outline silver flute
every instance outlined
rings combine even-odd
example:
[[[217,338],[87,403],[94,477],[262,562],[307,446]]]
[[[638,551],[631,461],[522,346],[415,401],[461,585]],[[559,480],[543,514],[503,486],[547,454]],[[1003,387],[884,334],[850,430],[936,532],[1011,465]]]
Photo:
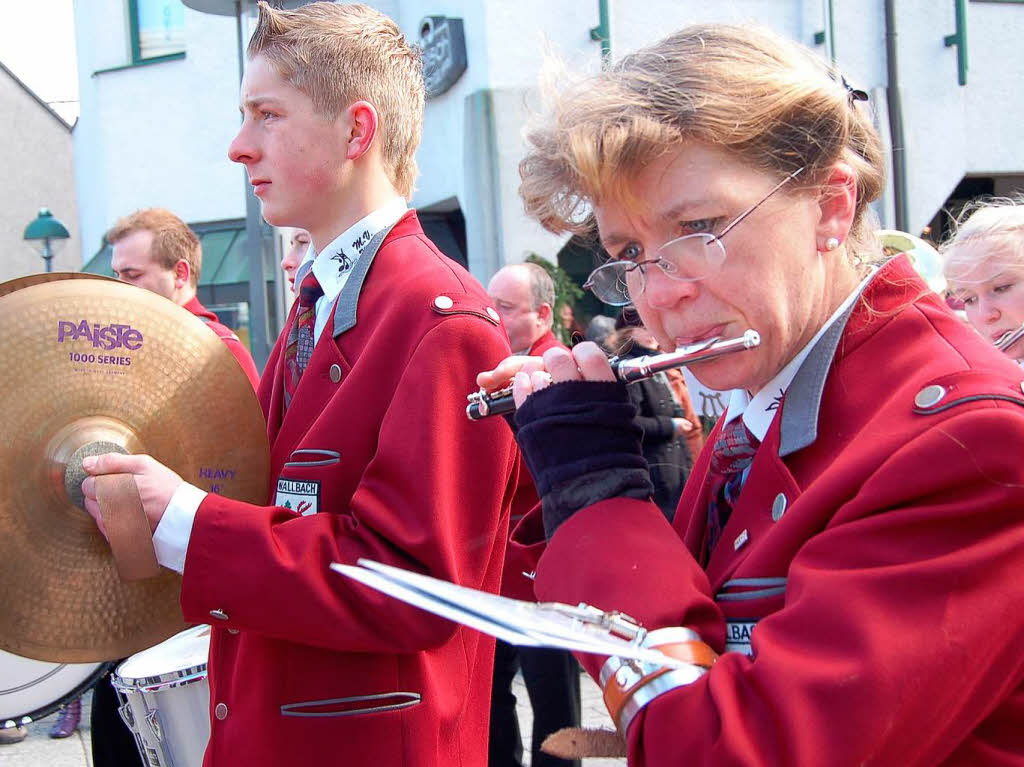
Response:
[[[729,339],[713,338],[677,349],[673,352],[628,359],[611,358],[610,363],[616,378],[623,383],[630,383],[649,378],[662,371],[686,366],[758,347],[761,342],[760,333],[749,328],[740,337]],[[489,392],[482,389],[467,396],[469,403],[466,410],[468,418],[475,421],[491,416],[511,413],[516,409],[511,384],[501,389]]]
[[[1008,331],[1001,336],[994,344],[996,348],[1002,351],[1008,348],[1022,337],[1024,337],[1024,323],[1021,326],[1014,330]]]

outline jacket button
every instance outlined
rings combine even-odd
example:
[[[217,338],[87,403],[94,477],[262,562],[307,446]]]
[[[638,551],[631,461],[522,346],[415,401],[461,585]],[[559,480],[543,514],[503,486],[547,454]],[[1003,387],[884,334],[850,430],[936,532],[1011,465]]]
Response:
[[[928,408],[937,404],[945,397],[946,393],[945,388],[939,385],[929,385],[920,390],[915,397],[914,402],[918,408]]]
[[[443,295],[439,295],[434,299],[434,304],[438,309],[445,310],[451,309],[454,305],[454,301],[449,296]]]
[[[239,629],[233,628],[228,628],[227,630],[229,634],[233,635],[237,635],[239,633]]]
[[[218,620],[225,621],[229,620],[229,617],[227,613],[220,609],[216,609],[209,612],[212,617]]]
[[[496,310],[491,307],[487,307],[486,311],[488,315],[492,320],[496,322],[500,322],[500,316]],[[1021,385],[1024,386],[1024,384]]]
[[[229,711],[228,707],[225,703],[221,702],[216,705],[214,710],[214,714],[217,719],[222,721],[227,718]]]
[[[332,364],[329,370],[329,376],[331,381],[336,384],[339,383],[342,377],[342,371],[340,365],[336,364]]]
[[[775,498],[772,505],[772,511],[771,513],[773,521],[778,522],[785,512],[787,507],[787,498],[783,493],[779,493]]]

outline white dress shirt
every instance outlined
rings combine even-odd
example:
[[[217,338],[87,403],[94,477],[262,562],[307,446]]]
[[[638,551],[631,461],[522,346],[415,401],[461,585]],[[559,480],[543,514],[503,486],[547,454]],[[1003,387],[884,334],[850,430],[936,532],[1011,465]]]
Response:
[[[379,232],[394,225],[408,210],[406,199],[397,196],[383,206],[373,211],[347,229],[317,254],[311,243],[296,273],[303,276],[308,267],[312,269],[323,290],[323,296],[316,302],[314,331],[317,342],[331,317],[333,307],[365,245]],[[158,562],[169,569],[183,573],[186,554],[196,513],[208,493],[186,482],[175,491],[154,533],[153,542]]]

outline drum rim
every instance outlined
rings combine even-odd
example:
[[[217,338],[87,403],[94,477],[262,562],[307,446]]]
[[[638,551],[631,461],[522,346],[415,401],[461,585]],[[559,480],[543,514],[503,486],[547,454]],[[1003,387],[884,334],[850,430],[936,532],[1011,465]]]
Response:
[[[119,675],[115,669],[111,677],[113,685],[122,692],[157,692],[161,690],[182,686],[206,679],[208,664],[204,663],[160,674],[146,677],[130,677]]]
[[[71,690],[53,702],[21,715],[0,719],[0,726],[12,722],[17,726],[36,722],[56,711],[66,703],[78,698],[91,688],[108,672],[114,668],[116,661],[100,663],[92,674]]]

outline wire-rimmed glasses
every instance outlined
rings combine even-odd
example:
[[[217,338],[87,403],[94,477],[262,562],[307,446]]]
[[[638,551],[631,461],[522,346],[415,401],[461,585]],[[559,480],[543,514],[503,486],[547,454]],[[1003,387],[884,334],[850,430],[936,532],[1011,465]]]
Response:
[[[623,306],[633,303],[633,299],[642,294],[646,283],[647,267],[656,266],[670,279],[686,282],[703,280],[717,272],[725,261],[726,251],[721,238],[753,212],[783,186],[804,171],[801,167],[776,184],[766,195],[728,224],[720,234],[702,233],[685,235],[670,241],[661,246],[653,259],[634,261],[625,260],[611,261],[597,268],[591,273],[583,287],[591,290],[598,299],[607,304],[615,306]]]

